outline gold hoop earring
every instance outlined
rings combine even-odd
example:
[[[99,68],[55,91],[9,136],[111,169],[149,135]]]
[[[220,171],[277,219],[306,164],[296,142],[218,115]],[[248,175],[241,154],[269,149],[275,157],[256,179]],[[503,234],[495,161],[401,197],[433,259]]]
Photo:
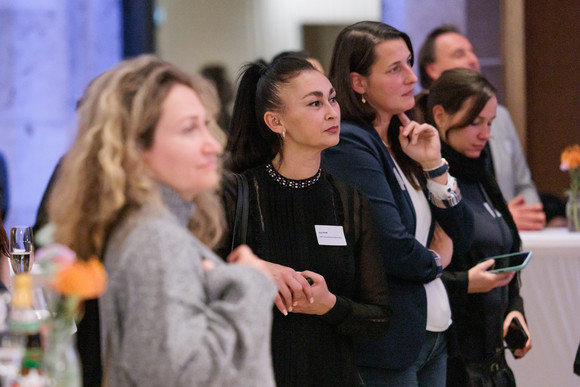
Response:
[[[364,96],[365,95],[361,95],[361,102],[364,104],[366,104],[367,101],[366,100]]]

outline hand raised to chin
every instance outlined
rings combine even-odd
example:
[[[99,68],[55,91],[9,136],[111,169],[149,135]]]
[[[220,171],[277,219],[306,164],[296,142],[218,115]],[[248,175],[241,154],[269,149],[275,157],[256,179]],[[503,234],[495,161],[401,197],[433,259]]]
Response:
[[[404,126],[400,126],[399,139],[402,149],[405,154],[415,161],[419,163],[424,170],[428,170],[436,168],[441,164],[441,146],[437,129],[428,124],[420,124],[409,119],[405,113],[400,113],[398,116]]]

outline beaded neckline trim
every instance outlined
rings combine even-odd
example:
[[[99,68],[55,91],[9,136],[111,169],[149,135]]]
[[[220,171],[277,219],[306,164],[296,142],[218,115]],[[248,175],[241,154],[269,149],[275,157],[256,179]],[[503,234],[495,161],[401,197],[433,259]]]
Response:
[[[296,189],[309,187],[316,183],[320,179],[321,173],[321,169],[319,169],[316,175],[310,178],[302,180],[294,180],[288,179],[278,173],[273,167],[271,163],[266,165],[266,169],[268,173],[276,182],[285,187],[294,188]]]

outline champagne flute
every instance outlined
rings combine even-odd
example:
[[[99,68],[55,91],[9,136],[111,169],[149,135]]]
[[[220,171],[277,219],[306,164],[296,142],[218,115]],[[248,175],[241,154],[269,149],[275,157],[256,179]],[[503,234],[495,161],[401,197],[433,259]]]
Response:
[[[34,257],[33,234],[32,227],[28,226],[13,226],[10,231],[10,260],[12,268],[15,274],[30,272],[34,262]],[[33,307],[39,320],[43,320],[49,317],[50,313],[48,308],[41,275],[36,275],[33,287]]]
[[[10,228],[10,240],[9,249],[11,266],[15,274],[17,274],[30,271],[33,263],[33,234],[31,226],[15,226]]]

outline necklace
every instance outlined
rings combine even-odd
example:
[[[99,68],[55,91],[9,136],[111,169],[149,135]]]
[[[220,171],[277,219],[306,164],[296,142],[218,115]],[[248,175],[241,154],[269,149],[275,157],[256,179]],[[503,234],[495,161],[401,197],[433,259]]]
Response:
[[[381,140],[385,146],[387,150],[387,152],[392,156],[390,157],[394,157],[393,151],[390,145],[383,140]]]
[[[318,171],[313,177],[307,179],[299,180],[295,180],[289,179],[279,174],[273,167],[271,163],[266,164],[266,169],[268,173],[276,182],[285,187],[294,188],[296,189],[309,187],[316,183],[320,179],[321,173],[320,167]]]

